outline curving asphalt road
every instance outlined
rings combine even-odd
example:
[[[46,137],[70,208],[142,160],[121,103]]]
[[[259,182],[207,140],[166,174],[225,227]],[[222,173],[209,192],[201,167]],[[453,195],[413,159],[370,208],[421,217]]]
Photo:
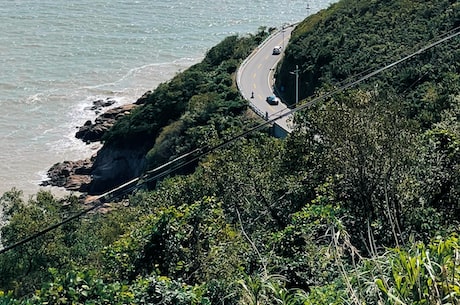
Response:
[[[272,119],[279,115],[290,110],[283,102],[276,105],[271,105],[266,102],[266,97],[275,94],[273,93],[274,75],[274,69],[282,57],[285,47],[287,44],[294,26],[289,26],[277,32],[271,36],[248,57],[238,70],[237,80],[239,89],[244,98],[248,100],[252,108],[255,112],[266,120]],[[293,130],[291,120],[293,115],[289,115],[279,119],[274,123],[288,133]],[[283,46],[281,55],[272,55],[274,46]]]

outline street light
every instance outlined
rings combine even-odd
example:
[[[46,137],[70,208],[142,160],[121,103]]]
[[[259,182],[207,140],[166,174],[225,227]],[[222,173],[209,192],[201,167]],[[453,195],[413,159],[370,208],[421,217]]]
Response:
[[[284,51],[285,43],[285,37],[284,33],[285,33],[287,27],[288,29],[289,25],[288,23],[283,23],[282,26],[282,47]]]
[[[299,101],[299,90],[298,85],[299,73],[300,70],[298,69],[298,65],[296,65],[296,69],[293,71],[289,73],[291,74],[295,74],[296,76],[296,101],[295,105],[297,106],[297,105]]]
[[[285,27],[283,23],[282,28],[282,49],[284,52],[284,37]]]

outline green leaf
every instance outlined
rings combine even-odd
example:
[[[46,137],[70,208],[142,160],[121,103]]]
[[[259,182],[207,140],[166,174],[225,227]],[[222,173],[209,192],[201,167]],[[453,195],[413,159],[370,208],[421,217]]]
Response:
[[[376,278],[375,283],[381,291],[387,294],[388,294],[388,291],[383,282],[382,279],[377,279]]]

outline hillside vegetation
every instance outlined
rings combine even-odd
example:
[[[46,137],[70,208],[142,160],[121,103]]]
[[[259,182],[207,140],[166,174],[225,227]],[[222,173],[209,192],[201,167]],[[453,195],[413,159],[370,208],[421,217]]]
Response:
[[[211,144],[215,142],[225,133],[238,133],[247,119],[243,116],[247,107],[247,102],[240,96],[234,80],[235,74],[239,65],[268,34],[262,27],[257,35],[245,37],[230,36],[209,51],[203,61],[179,74],[170,81],[162,84],[152,92],[144,96],[143,107],[127,118],[119,120],[112,130],[107,134],[104,140],[107,145],[122,146],[142,146],[149,142],[151,147],[149,160],[154,163],[161,164],[167,160],[204,144]]]
[[[104,146],[98,153],[91,173],[92,179],[89,189],[90,194],[100,194],[141,175],[145,172],[194,149],[208,145],[213,145],[240,132],[257,121],[248,111],[248,103],[240,95],[236,86],[235,75],[238,66],[270,33],[262,26],[256,35],[249,35],[245,37],[230,36],[208,51],[203,61],[178,74],[169,81],[160,85],[154,90],[143,95],[136,103],[141,104],[131,115],[119,119],[116,123],[103,137]],[[197,164],[192,164],[183,172],[190,172]]]
[[[322,88],[341,85],[352,76],[358,77],[398,60],[439,39],[450,31],[460,26],[460,2],[448,0],[438,1],[341,1],[334,5],[330,9],[308,19],[296,28],[293,34],[292,42],[286,52],[286,57],[276,80],[286,88],[285,97],[294,102],[295,83],[290,73],[298,64],[300,71],[300,97],[304,98],[320,93]],[[390,91],[402,98],[403,110],[408,117],[414,118],[426,128],[440,119],[441,111],[449,107],[449,95],[459,90],[458,72],[460,63],[458,50],[459,40],[455,40],[438,46],[380,75],[376,81],[367,84],[367,88],[378,85],[379,91]]]
[[[460,304],[460,243],[458,233],[460,222],[460,65],[460,40],[458,36],[356,87],[337,94],[296,115],[296,130],[284,140],[272,138],[264,129],[205,156],[187,172],[159,181],[152,188],[134,193],[121,202],[112,202],[109,213],[94,213],[67,224],[18,248],[0,255],[0,304],[309,304]],[[371,71],[400,58],[437,39],[460,24],[458,1],[343,0],[299,24],[286,51],[286,56],[278,71],[278,85],[285,88],[285,97],[292,99],[294,81],[290,71],[299,66],[302,103],[331,90],[361,73]],[[210,51],[202,63],[180,74],[151,93],[144,109],[119,122],[105,140],[107,145],[149,147],[149,164],[154,165],[197,145],[214,144],[252,124],[242,100],[233,84],[233,73],[242,58],[241,49],[246,55],[262,36],[258,35],[247,37],[230,37]],[[82,208],[76,198],[57,199],[47,192],[41,192],[26,203],[18,190],[13,190],[1,196],[5,225],[1,230],[2,244],[9,245],[48,225],[75,213]]]

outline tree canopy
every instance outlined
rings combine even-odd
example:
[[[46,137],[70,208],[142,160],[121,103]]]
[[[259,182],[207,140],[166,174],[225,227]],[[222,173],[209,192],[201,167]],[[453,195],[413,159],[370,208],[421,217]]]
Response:
[[[0,304],[327,304],[460,304],[460,244],[458,234],[460,222],[460,144],[459,39],[455,38],[365,83],[334,95],[297,114],[295,129],[285,140],[272,138],[264,129],[221,148],[201,158],[187,171],[168,177],[148,188],[105,206],[106,213],[92,213],[0,256]],[[308,18],[297,26],[278,72],[277,82],[287,98],[293,94],[291,68],[299,64],[302,102],[306,102],[369,70],[373,70],[416,50],[460,25],[458,1],[344,0]],[[259,34],[244,38],[230,37],[209,51],[205,59],[147,95],[144,106],[119,122],[105,140],[107,145],[131,145],[145,148],[150,166],[155,166],[191,148],[217,143],[247,127],[253,121],[235,87],[232,76],[239,63],[267,34]],[[76,197],[57,199],[43,190],[26,202],[19,191],[13,190],[0,198],[3,214],[1,236],[3,244],[10,244],[82,209]]]

